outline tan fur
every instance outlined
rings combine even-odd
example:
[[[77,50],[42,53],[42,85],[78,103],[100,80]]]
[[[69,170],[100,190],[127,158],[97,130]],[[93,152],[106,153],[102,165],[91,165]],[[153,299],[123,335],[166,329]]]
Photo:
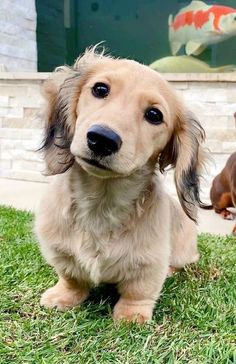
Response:
[[[103,55],[97,55],[92,49],[77,61],[72,69],[63,66],[47,83],[45,91],[48,95],[48,104],[46,133],[53,129],[60,142],[65,134],[71,144],[68,148],[60,149],[47,138],[45,144],[45,157],[49,174],[57,174],[42,202],[36,218],[36,230],[42,251],[49,264],[55,267],[60,279],[58,284],[44,293],[41,300],[42,305],[63,309],[80,304],[87,296],[89,288],[102,282],[107,282],[116,284],[121,297],[114,309],[114,320],[124,319],[141,323],[151,319],[153,309],[169,271],[169,266],[177,269],[198,260],[195,224],[186,215],[180,205],[166,194],[161,184],[158,167],[162,170],[169,165],[175,166],[176,185],[181,203],[187,213],[194,218],[196,214],[195,199],[192,193],[186,190],[186,184],[196,173],[200,163],[198,159],[199,145],[202,138],[202,130],[164,79],[154,71],[133,61],[112,59]],[[103,164],[110,170],[101,169],[84,162],[81,158],[90,156],[86,141],[87,130],[94,124],[109,126],[122,137],[122,146],[117,154],[104,158]],[[144,119],[145,109],[150,106],[158,107],[164,115],[164,123],[154,126]],[[111,91],[106,99],[97,99],[91,93],[91,88],[97,82],[109,83]],[[56,123],[61,123],[66,129],[66,134],[61,133]],[[68,162],[68,171],[61,168]]]

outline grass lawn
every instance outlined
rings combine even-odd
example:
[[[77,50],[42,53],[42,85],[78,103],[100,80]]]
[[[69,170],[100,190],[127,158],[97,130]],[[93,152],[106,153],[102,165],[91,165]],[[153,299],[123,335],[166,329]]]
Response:
[[[113,287],[105,286],[93,290],[90,297],[82,306],[64,313],[39,307],[40,294],[47,288],[56,282],[56,276],[52,269],[46,264],[41,256],[32,231],[33,216],[29,213],[2,207],[0,211],[0,242],[1,246],[0,283],[1,290],[0,339],[0,364],[46,363],[51,364],[90,364],[94,363],[149,364],[156,363],[227,364],[236,363],[236,289],[235,285],[236,271],[236,239],[232,237],[223,237],[208,235],[199,235],[201,258],[199,263],[190,267],[167,280],[156,307],[152,323],[141,326],[124,324],[114,325],[111,318],[112,307],[117,298]]]

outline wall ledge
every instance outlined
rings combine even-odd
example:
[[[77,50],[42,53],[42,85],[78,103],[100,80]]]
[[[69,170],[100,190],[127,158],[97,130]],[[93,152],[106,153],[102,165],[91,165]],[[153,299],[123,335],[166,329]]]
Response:
[[[232,72],[228,73],[164,73],[162,74],[166,80],[173,82],[225,82],[236,82],[236,72]]]
[[[165,79],[172,82],[236,82],[236,72],[232,72],[230,73],[164,73],[162,74]],[[51,72],[0,72],[0,80],[45,80],[50,76]]]
[[[47,79],[50,75],[52,73],[48,72],[0,72],[0,80],[43,80]]]

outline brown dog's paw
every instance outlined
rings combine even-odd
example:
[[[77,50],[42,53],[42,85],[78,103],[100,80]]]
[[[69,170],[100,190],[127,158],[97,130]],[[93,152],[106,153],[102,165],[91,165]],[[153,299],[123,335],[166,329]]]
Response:
[[[85,293],[78,291],[80,290],[72,289],[68,289],[64,287],[62,288],[56,285],[53,287],[48,289],[42,294],[40,302],[40,305],[49,308],[56,308],[63,311],[71,308],[77,306],[85,300],[87,296],[87,292]]]
[[[221,211],[220,214],[223,219],[230,220],[234,220],[234,216],[231,212],[226,209],[225,209]]]
[[[232,235],[236,237],[236,225],[235,225],[232,232]]]
[[[152,319],[152,308],[148,305],[139,304],[136,302],[132,304],[132,301],[127,304],[123,302],[118,301],[114,309],[113,317],[114,321],[120,321],[133,322],[141,324],[148,322]]]

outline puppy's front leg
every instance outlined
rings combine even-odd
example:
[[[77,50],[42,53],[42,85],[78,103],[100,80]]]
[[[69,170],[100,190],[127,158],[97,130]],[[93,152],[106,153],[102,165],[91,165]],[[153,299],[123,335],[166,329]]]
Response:
[[[66,310],[80,304],[87,298],[89,291],[88,287],[85,282],[79,282],[74,279],[61,277],[59,275],[59,280],[55,286],[46,290],[41,296],[40,305],[50,308],[56,307],[60,310]]]
[[[154,307],[156,301],[159,296],[162,286],[167,276],[168,268],[168,263],[161,271],[159,271],[156,275],[154,271],[149,272],[148,276],[144,274],[142,278],[130,280],[122,283],[118,285],[118,290],[121,295],[119,300],[115,306],[113,316],[114,320],[122,320],[140,323],[144,323],[151,320]]]

